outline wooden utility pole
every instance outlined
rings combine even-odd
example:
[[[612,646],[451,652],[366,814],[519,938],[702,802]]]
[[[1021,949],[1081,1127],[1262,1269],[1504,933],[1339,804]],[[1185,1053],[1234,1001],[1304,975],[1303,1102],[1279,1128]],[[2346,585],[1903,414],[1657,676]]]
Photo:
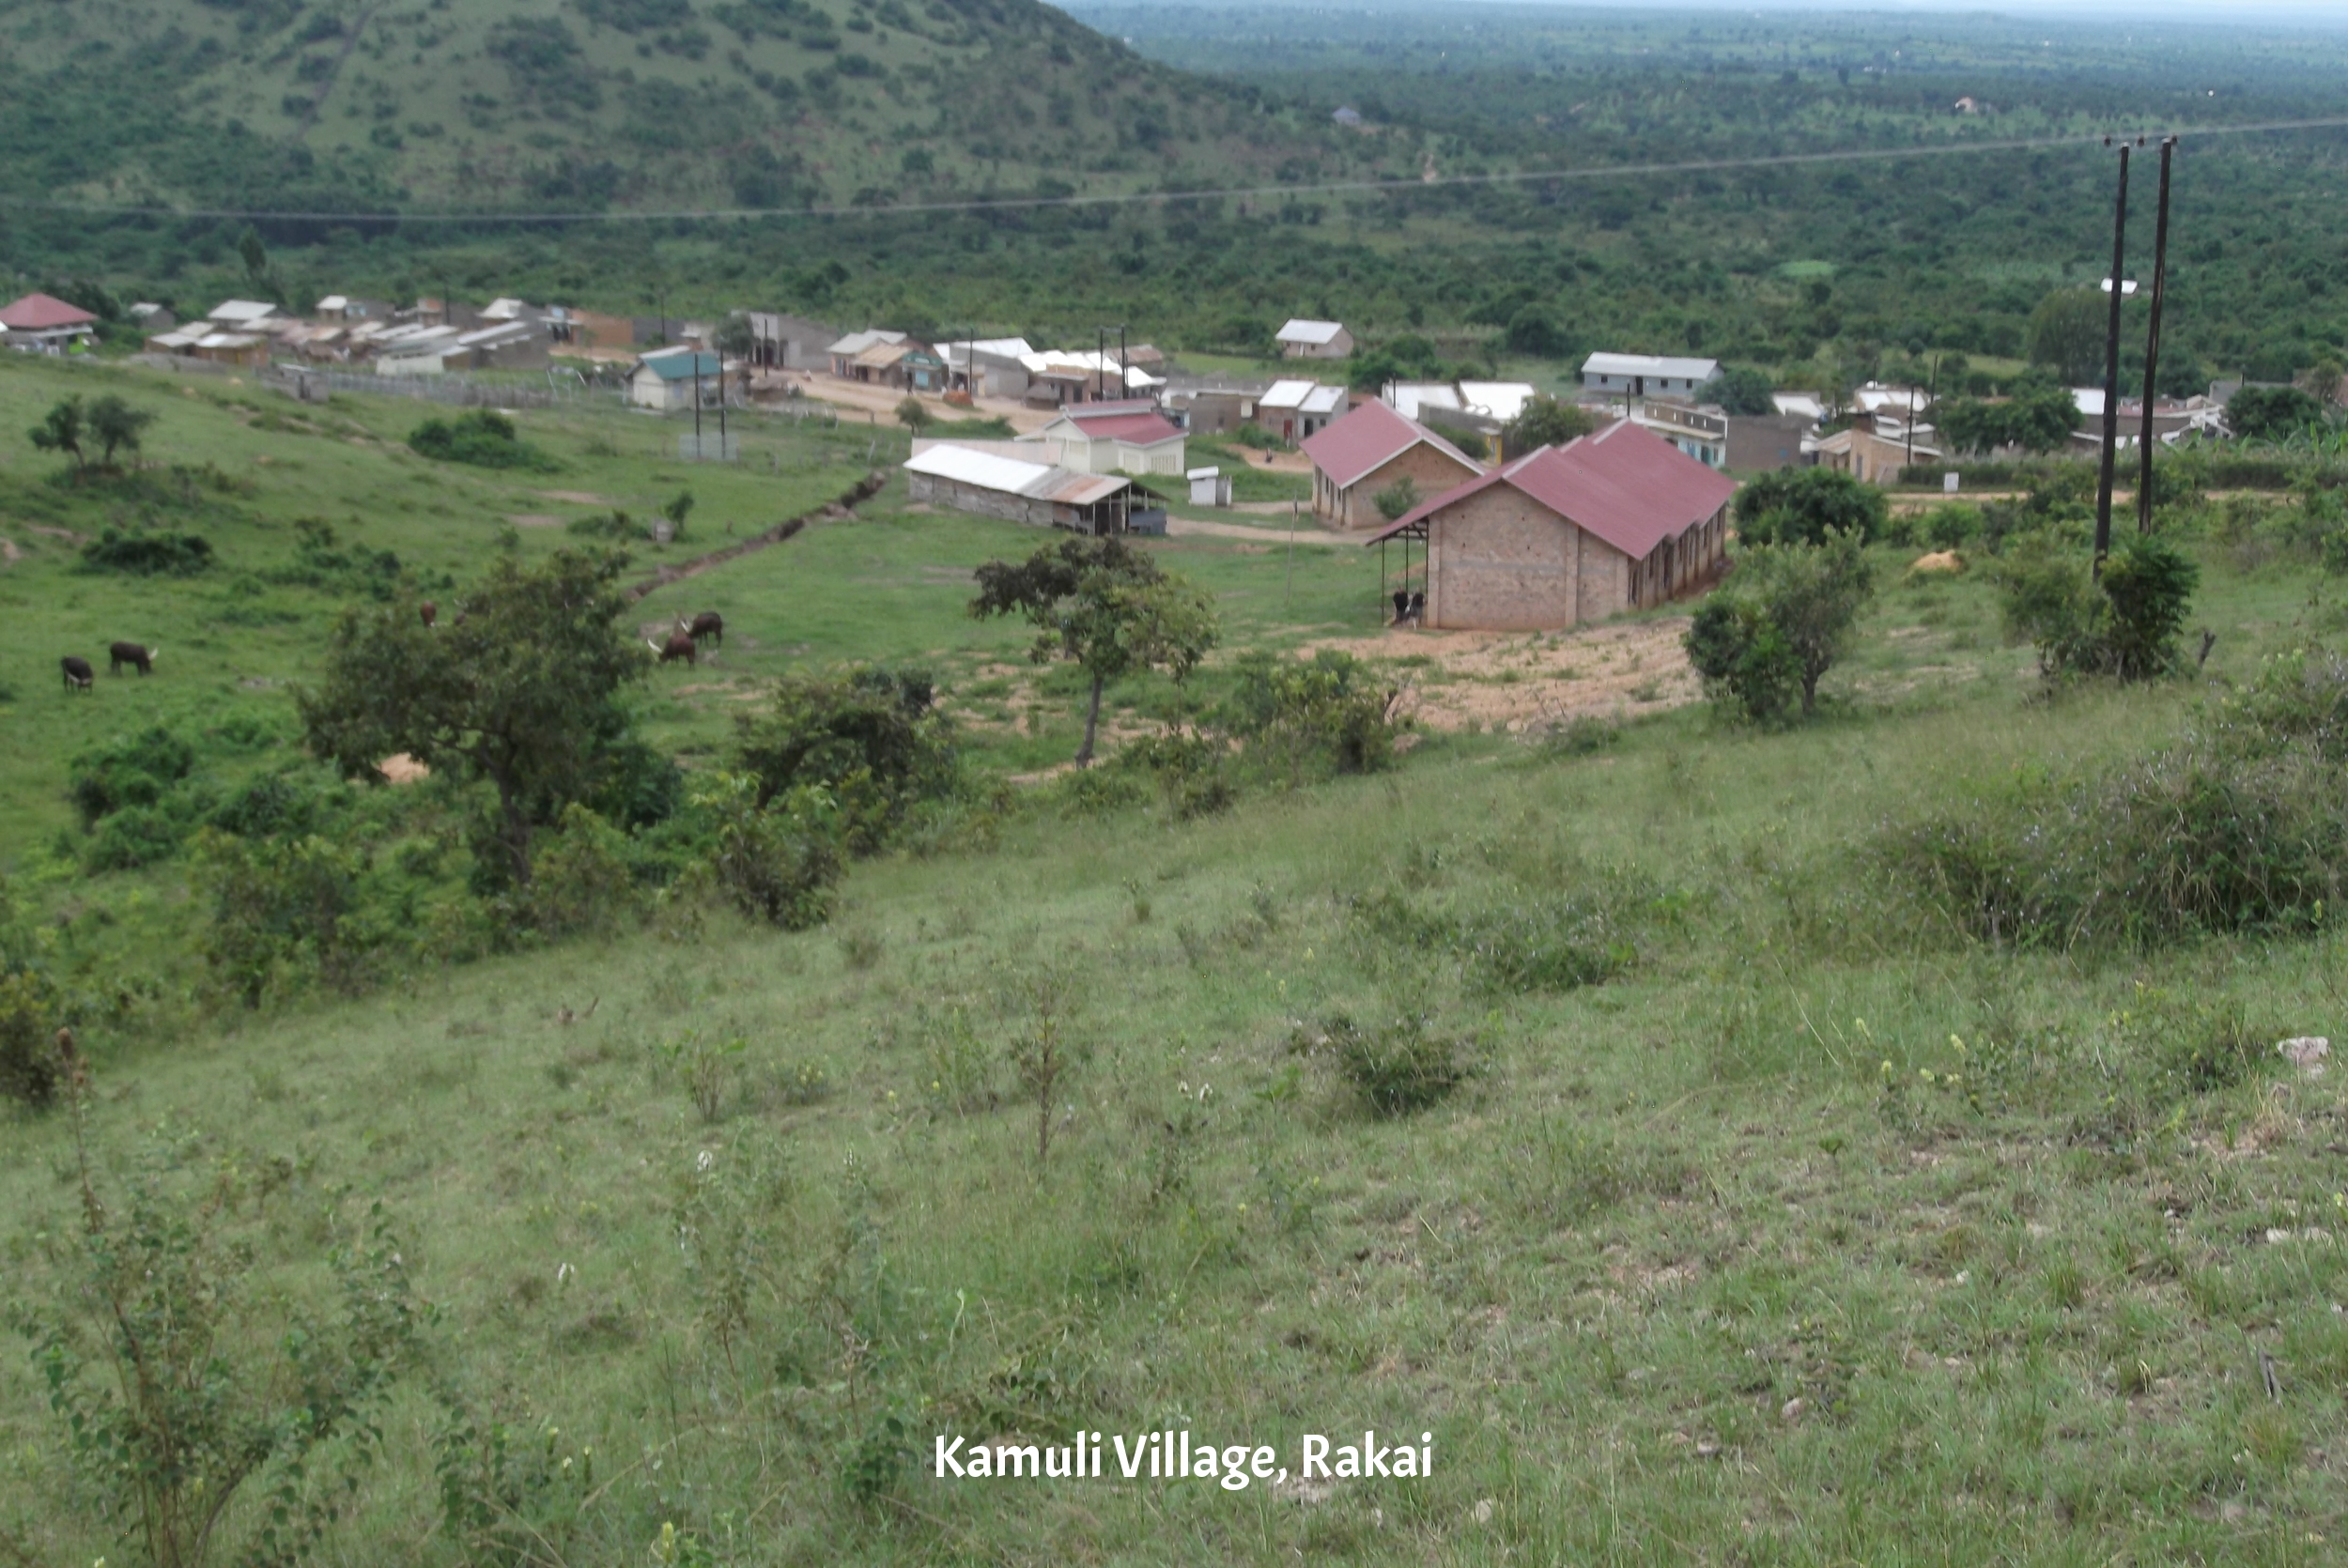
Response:
[[[2118,417],[2120,337],[2123,301],[2124,292],[2124,272],[2130,146],[2124,139],[2119,146],[2120,158],[2111,265],[2107,285],[2110,295],[2108,315],[2107,350],[2097,506],[2092,570],[2097,578],[2109,551]]]
[[[2153,520],[2153,455],[2155,443],[2155,408],[2158,355],[2162,330],[2165,289],[2165,262],[2169,229],[2171,162],[2178,138],[2170,135],[2162,141],[2155,241],[2155,254],[2142,391],[2143,404],[2139,440],[2139,484],[2137,496],[2139,535],[2150,535]]]

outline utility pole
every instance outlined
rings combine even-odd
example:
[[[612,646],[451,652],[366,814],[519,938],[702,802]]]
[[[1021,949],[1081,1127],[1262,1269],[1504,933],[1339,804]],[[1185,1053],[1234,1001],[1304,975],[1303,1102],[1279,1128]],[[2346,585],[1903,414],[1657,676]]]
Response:
[[[701,460],[703,454],[702,442],[702,405],[703,400],[701,352],[695,348],[693,362],[694,394],[693,400],[695,461]]]
[[[2171,164],[2177,139],[2174,135],[2164,138],[2159,149],[2161,157],[2151,310],[2143,377],[2143,402],[2140,432],[2138,495],[2139,534],[2147,536],[2153,530],[2153,454],[2155,442],[2155,411],[2157,362],[2162,329],[2165,288],[2165,263],[2169,225]]]
[[[720,429],[720,461],[725,461],[727,454],[727,397],[726,376],[721,349],[718,354],[718,410]]]
[[[1120,323],[1118,328],[1120,334],[1120,349],[1119,361],[1120,377],[1120,399],[1131,392],[1128,371],[1129,365],[1127,344],[1127,324]]]
[[[1105,358],[1105,327],[1096,327],[1096,373],[1095,402],[1102,400],[1104,382],[1104,361]]]
[[[2118,423],[2119,362],[2130,146],[2124,139],[2119,146],[2120,160],[2111,266],[2108,282],[2110,298],[2108,315],[2107,353],[2097,506],[2092,571],[2097,579],[2109,551],[2111,512]]]

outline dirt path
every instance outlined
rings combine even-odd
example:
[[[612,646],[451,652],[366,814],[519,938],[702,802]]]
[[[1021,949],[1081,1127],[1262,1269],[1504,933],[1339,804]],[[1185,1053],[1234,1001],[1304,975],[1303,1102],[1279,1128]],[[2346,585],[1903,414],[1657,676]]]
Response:
[[[624,591],[624,602],[633,604],[664,586],[694,577],[715,567],[795,537],[810,521],[852,515],[854,507],[879,491],[887,484],[888,472],[874,469],[842,497],[815,510],[785,521],[752,537],[687,561],[658,568],[652,576],[641,580]]]
[[[1209,520],[1171,516],[1167,522],[1167,533],[1172,536],[1208,536],[1239,539],[1266,546],[1284,546],[1291,537],[1286,530]],[[1299,528],[1293,535],[1295,544],[1334,547],[1352,542],[1319,530]]]
[[[1399,709],[1431,729],[1447,730],[1475,728],[1520,732],[1550,729],[1577,717],[1595,715],[1636,716],[1695,701],[1702,691],[1681,643],[1689,619],[1676,616],[1552,633],[1389,629],[1376,637],[1325,639],[1310,646],[1335,648],[1388,667],[1404,694]],[[1426,658],[1427,666],[1399,666],[1404,658]]]

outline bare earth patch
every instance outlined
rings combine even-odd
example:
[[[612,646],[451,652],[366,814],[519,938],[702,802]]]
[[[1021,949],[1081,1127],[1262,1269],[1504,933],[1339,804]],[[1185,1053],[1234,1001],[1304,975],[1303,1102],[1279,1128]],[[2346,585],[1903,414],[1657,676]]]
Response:
[[[518,528],[543,529],[562,527],[564,520],[557,515],[539,514],[516,514],[508,515],[507,520]]]
[[[409,754],[404,752],[391,755],[378,763],[378,769],[391,784],[398,785],[418,782],[429,776],[429,767]]]
[[[1549,728],[1579,716],[1598,715],[1634,716],[1696,701],[1702,691],[1681,643],[1689,619],[1677,616],[1552,633],[1389,629],[1376,637],[1322,639],[1308,648],[1334,648],[1387,668],[1405,691],[1398,711],[1434,730],[1503,729],[1514,732]],[[1400,666],[1405,658],[1427,658],[1427,665]]]
[[[595,507],[610,507],[617,504],[608,499],[590,492],[572,490],[544,490],[536,493],[547,499]]]

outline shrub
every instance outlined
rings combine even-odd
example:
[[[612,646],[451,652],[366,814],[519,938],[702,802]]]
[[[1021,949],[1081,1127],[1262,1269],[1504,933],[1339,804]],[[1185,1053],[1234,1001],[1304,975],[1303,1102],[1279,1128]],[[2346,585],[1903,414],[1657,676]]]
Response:
[[[1259,651],[1244,654],[1235,662],[1233,685],[1219,715],[1231,733],[1285,760],[1293,782],[1308,762],[1338,775],[1376,772],[1393,761],[1392,694],[1380,688],[1369,667],[1341,651],[1323,649],[1307,663]]]
[[[2228,402],[2224,414],[2229,427],[2235,437],[2249,440],[2279,440],[2326,424],[2325,407],[2310,393],[2292,386],[2246,386],[2239,389]]]
[[[1372,499],[1374,506],[1384,520],[1390,523],[1399,520],[1419,504],[1421,497],[1416,482],[1412,476],[1404,475],[1376,493]]]
[[[454,420],[430,419],[418,425],[409,437],[408,445],[419,454],[432,459],[496,469],[551,469],[557,466],[541,452],[519,439],[514,423],[504,415],[489,409],[476,409],[456,416]]]
[[[743,913],[790,930],[820,926],[829,915],[832,887],[841,870],[833,807],[820,790],[799,787],[765,808],[758,803],[759,782],[739,773],[718,773],[692,800],[696,808],[712,822],[711,846],[701,869]]]
[[[846,846],[854,853],[870,853],[885,844],[918,803],[948,797],[960,786],[960,772],[948,720],[935,707],[933,684],[925,673],[876,666],[853,666],[824,675],[791,675],[777,684],[766,714],[737,715],[734,767],[755,781],[754,804],[760,809],[801,788],[826,791],[838,809]]]
[[[189,1193],[165,1184],[173,1156],[159,1150],[152,1169],[120,1193],[101,1194],[83,1151],[79,1283],[16,1314],[70,1453],[110,1514],[136,1523],[152,1563],[192,1568],[242,1534],[239,1562],[305,1561],[357,1495],[361,1473],[381,1449],[380,1405],[410,1360],[418,1337],[399,1246],[378,1207],[366,1234],[338,1245],[329,1256],[340,1300],[334,1312],[280,1309],[276,1282],[255,1290],[268,1250],[228,1233],[235,1187],[223,1181]],[[255,1332],[256,1315],[284,1316],[279,1332]]]
[[[211,908],[203,937],[204,957],[221,989],[247,1007],[257,1008],[268,996],[294,992],[315,977],[344,990],[354,989],[368,953],[351,918],[359,904],[360,853],[318,837],[245,840],[209,827],[197,834],[196,892]]]
[[[1219,738],[1197,730],[1170,725],[1160,733],[1132,741],[1118,753],[1116,772],[1104,773],[1104,779],[1114,779],[1117,773],[1144,773],[1154,778],[1179,821],[1189,821],[1226,810],[1237,798],[1237,790],[1229,776],[1227,748]],[[1129,790],[1121,793],[1113,785],[1084,786],[1079,773],[1067,786],[1082,804],[1101,808],[1128,803],[1135,797]]]
[[[284,835],[303,836],[318,830],[324,823],[330,796],[316,777],[287,771],[255,776],[228,795],[206,819],[209,826],[246,838]]]
[[[363,546],[342,546],[332,525],[319,518],[308,517],[296,520],[297,546],[294,562],[263,574],[270,581],[388,601],[401,584],[402,565],[396,554],[389,550],[371,550]],[[444,575],[441,583],[454,584]]]
[[[80,558],[85,570],[137,576],[195,576],[210,568],[217,561],[211,544],[201,535],[167,530],[128,532],[108,527],[83,546]]]
[[[1813,467],[1783,469],[1756,476],[1743,486],[1737,498],[1738,539],[1744,546],[1799,544],[1822,545],[1833,533],[1850,533],[1861,544],[1872,543],[1884,532],[1890,513],[1885,493],[1838,469]]]
[[[1726,584],[1701,607],[1684,638],[1691,662],[1718,702],[1736,707],[1756,721],[1778,717],[1796,695],[1805,716],[1815,711],[1818,681],[1841,656],[1873,586],[1873,571],[1855,532],[1836,532],[1821,544],[1764,546],[1748,550]]]
[[[2042,671],[2047,674],[2110,674],[2124,680],[2145,680],[2175,670],[2182,657],[2178,642],[2199,576],[2196,565],[2161,536],[2132,536],[2106,561],[2100,583],[2092,578],[2087,561],[2050,534],[2039,532],[2011,549],[1997,570],[2008,636],[2035,645]]]
[[[153,807],[193,771],[193,747],[160,725],[135,736],[118,739],[78,754],[69,764],[69,793],[82,815],[85,828],[93,827],[104,817],[131,807]]]
[[[1518,456],[1543,446],[1564,445],[1596,429],[1597,418],[1588,408],[1541,393],[1528,400],[1515,418],[1504,426],[1500,435],[1505,453]]]
[[[169,810],[154,806],[132,806],[108,816],[100,826],[85,852],[84,864],[92,872],[133,869],[165,861],[177,854],[189,828]]]
[[[54,988],[44,977],[29,971],[0,975],[0,1096],[39,1109],[53,1104],[62,1082],[65,1064],[56,1047],[57,1000]]]
[[[527,898],[527,915],[533,928],[549,936],[608,932],[624,924],[636,910],[639,894],[626,853],[627,837],[588,807],[574,802],[565,807],[549,840],[543,841],[535,857]]]
[[[935,420],[932,410],[917,397],[908,395],[896,406],[893,413],[900,424],[918,433],[930,425]]]
[[[1471,1042],[1436,1030],[1428,1017],[1411,1012],[1377,1026],[1364,1026],[1344,1013],[1332,1015],[1320,1036],[1303,1042],[1305,1049],[1331,1053],[1339,1070],[1375,1115],[1398,1117],[1441,1102],[1474,1072]]]

